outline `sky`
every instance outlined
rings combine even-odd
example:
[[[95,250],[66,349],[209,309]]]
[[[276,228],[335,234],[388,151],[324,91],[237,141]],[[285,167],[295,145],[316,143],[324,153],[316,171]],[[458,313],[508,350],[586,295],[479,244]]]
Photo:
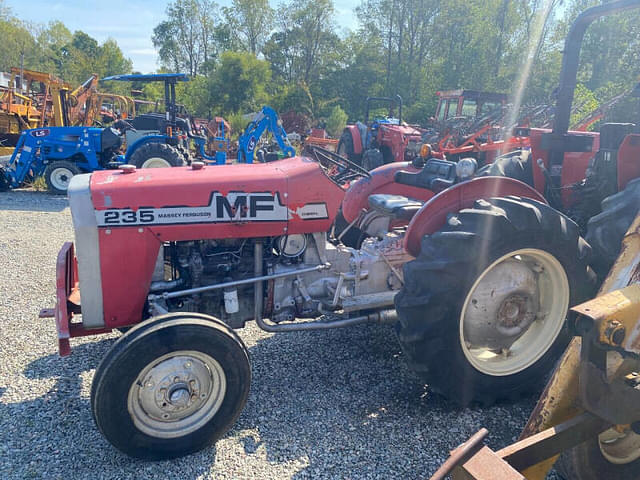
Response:
[[[165,18],[164,12],[169,0],[102,0],[98,1],[80,0],[4,0],[4,4],[10,8],[13,14],[23,20],[45,24],[53,20],[61,20],[71,31],[82,30],[100,42],[110,37],[115,39],[126,56],[133,61],[134,70],[149,73],[158,68],[157,55],[151,40],[153,28]],[[334,0],[338,29],[353,28],[355,24],[355,7],[360,4],[360,0]],[[232,0],[217,0],[218,5],[229,6]],[[273,7],[280,2],[270,0]]]

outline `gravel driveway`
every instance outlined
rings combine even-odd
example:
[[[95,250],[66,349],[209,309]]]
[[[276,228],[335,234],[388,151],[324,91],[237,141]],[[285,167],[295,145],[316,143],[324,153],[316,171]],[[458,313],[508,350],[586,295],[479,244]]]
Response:
[[[132,460],[113,449],[96,430],[90,413],[89,392],[95,368],[118,334],[72,340],[72,356],[59,358],[53,319],[37,319],[40,308],[54,305],[54,269],[57,252],[63,242],[73,238],[70,215],[66,199],[32,191],[0,193],[0,442],[0,478],[183,478],[250,479],[311,478],[427,478],[447,456],[449,451],[484,425],[490,430],[489,445],[497,449],[515,440],[536,400],[532,397],[515,404],[460,410],[428,390],[406,367],[391,327],[375,326],[313,333],[267,334],[251,324],[239,332],[251,352],[253,383],[248,405],[237,423],[216,446],[185,458],[166,462],[144,462]]]

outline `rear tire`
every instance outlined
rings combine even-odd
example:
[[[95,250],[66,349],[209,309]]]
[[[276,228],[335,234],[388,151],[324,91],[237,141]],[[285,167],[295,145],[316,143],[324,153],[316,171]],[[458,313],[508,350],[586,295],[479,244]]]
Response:
[[[184,159],[178,150],[169,144],[157,142],[152,142],[141,146],[130,156],[130,163],[136,166],[136,168],[162,168],[177,167],[185,165]]]
[[[568,340],[565,318],[568,307],[590,297],[594,289],[594,276],[588,266],[590,247],[579,235],[577,226],[562,214],[541,202],[519,197],[507,197],[476,201],[473,208],[464,209],[450,218],[440,231],[424,237],[419,258],[404,265],[404,286],[395,298],[399,321],[396,326],[398,337],[409,364],[435,390],[462,406],[476,402],[486,405],[505,399],[514,399],[526,392],[534,391],[543,382]]]
[[[44,171],[44,177],[49,191],[54,194],[65,195],[67,194],[68,187],[72,177],[82,172],[73,162],[65,160],[59,160],[48,164]]]
[[[533,172],[530,157],[530,152],[525,150],[511,152],[502,155],[496,158],[493,163],[486,167],[486,176],[499,176],[512,178],[523,182],[533,187]]]
[[[98,366],[91,389],[91,404],[94,419],[99,430],[111,444],[124,453],[133,457],[151,460],[169,459],[195,452],[215,442],[233,425],[246,403],[250,387],[251,371],[246,347],[232,329],[215,318],[195,313],[174,313],[153,318],[134,327],[117,341]]]
[[[366,169],[367,171],[371,171],[385,164],[385,161],[383,156],[379,149],[375,148],[372,148],[365,151],[362,158],[362,167]]]
[[[592,248],[594,253],[594,260],[593,267],[600,277],[605,278],[619,254],[622,240],[628,229],[638,213],[640,206],[640,179],[635,179],[627,184],[625,189],[604,199],[602,203],[602,212],[589,220],[585,238]]]
[[[602,452],[598,438],[594,438],[562,454],[560,458],[556,463],[555,467],[560,477],[566,480],[603,480],[607,479],[624,480],[636,480],[640,478],[640,460],[636,460],[625,464],[615,464],[606,459]]]
[[[353,137],[349,130],[345,130],[340,137],[336,153],[341,156],[361,166],[362,156],[355,153]]]

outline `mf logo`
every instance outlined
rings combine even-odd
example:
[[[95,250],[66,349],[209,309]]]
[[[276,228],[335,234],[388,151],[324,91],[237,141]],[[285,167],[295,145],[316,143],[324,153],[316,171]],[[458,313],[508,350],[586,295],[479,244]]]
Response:
[[[169,207],[153,208],[97,210],[96,215],[98,226],[123,226],[149,224],[179,224],[202,223],[217,223],[243,221],[254,221],[263,222],[288,220],[288,210],[281,202],[279,193],[257,192],[230,192],[227,196],[214,191],[209,205],[200,207]]]

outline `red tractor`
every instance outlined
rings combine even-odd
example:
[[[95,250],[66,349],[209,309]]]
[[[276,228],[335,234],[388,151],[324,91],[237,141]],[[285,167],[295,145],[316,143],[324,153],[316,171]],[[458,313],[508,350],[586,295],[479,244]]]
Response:
[[[372,170],[384,164],[395,162],[410,161],[417,157],[422,140],[422,131],[402,123],[402,97],[398,94],[395,98],[379,97],[368,97],[366,100],[365,123],[358,122],[354,125],[347,125],[340,138],[337,149],[337,153],[368,170]],[[370,109],[373,102],[388,104],[389,110],[388,115],[382,118],[377,118],[369,122]],[[398,116],[394,118],[393,107],[398,107]]]
[[[436,390],[463,405],[509,399],[538,387],[567,341],[566,315],[569,307],[591,297],[595,287],[594,271],[618,252],[621,238],[639,208],[640,138],[629,125],[609,125],[600,134],[567,131],[581,41],[585,28],[595,18],[640,4],[639,0],[622,0],[589,9],[577,19],[566,42],[554,131],[531,130],[532,151],[503,156],[490,167],[490,175],[474,171],[474,161],[451,162],[433,157],[422,167],[399,161],[369,172],[352,162],[329,169],[331,155],[322,162],[301,156],[264,164],[205,167],[200,163],[171,169],[104,171],[74,177],[68,191],[75,232],[75,244],[65,244],[57,260],[57,308],[42,315],[55,316],[61,355],[70,354],[70,338],[132,327],[113,346],[97,368],[91,391],[91,407],[98,428],[115,447],[136,458],[157,459],[185,455],[214,442],[233,424],[245,405],[250,385],[249,353],[233,330],[252,320],[269,333],[336,328],[374,322],[395,324],[399,341],[410,365]],[[357,247],[347,247],[329,233],[340,205],[349,230],[362,232]],[[362,176],[344,192],[344,175]]]

